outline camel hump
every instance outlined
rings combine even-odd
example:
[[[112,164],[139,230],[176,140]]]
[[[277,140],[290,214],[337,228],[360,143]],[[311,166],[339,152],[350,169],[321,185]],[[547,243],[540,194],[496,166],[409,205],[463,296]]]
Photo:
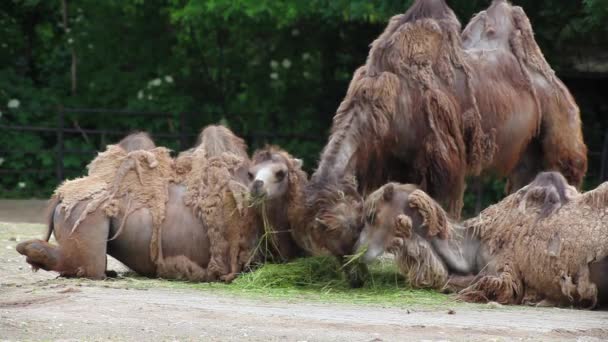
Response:
[[[199,135],[199,142],[196,149],[204,151],[207,158],[218,157],[224,153],[231,153],[246,160],[248,158],[247,153],[247,147],[245,141],[241,138],[235,135],[231,130],[224,126],[220,125],[211,125],[204,128]]]
[[[405,13],[402,19],[402,23],[411,22],[422,19],[449,20],[453,20],[458,21],[454,13],[444,0],[417,0]]]
[[[147,132],[135,132],[130,134],[121,140],[118,144],[123,149],[128,152],[139,150],[150,150],[155,148],[156,146],[154,142],[150,136]]]
[[[572,188],[562,174],[558,172],[551,171],[539,173],[536,177],[530,184],[518,191],[518,197],[521,198],[520,206],[540,206],[540,219],[547,217],[560,208],[570,202],[572,198]]]

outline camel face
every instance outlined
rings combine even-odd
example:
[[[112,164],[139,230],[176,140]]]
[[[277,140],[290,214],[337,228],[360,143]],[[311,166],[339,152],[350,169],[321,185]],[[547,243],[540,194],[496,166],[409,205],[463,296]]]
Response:
[[[416,231],[421,230],[422,220],[420,215],[410,204],[409,197],[412,192],[416,191],[416,186],[408,184],[404,185],[389,183],[371,194],[366,200],[364,205],[365,209],[365,226],[361,234],[357,243],[358,248],[367,248],[363,257],[365,262],[370,262],[386,251],[392,252],[397,248],[403,246],[405,242],[404,240],[412,236]]]
[[[259,162],[255,162],[249,170],[248,176],[251,183],[250,188],[250,193],[253,198],[262,198],[267,200],[271,200],[283,197],[289,192],[289,185],[290,167],[301,168],[302,161],[298,159],[289,160],[283,155],[276,153],[268,152]]]

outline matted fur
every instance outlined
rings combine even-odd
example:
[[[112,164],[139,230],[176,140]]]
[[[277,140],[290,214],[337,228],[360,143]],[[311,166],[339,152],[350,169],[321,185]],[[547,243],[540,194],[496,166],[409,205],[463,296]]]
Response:
[[[311,203],[322,203],[322,193],[314,193],[315,189],[330,187],[340,191],[339,179],[354,177],[358,182],[358,192],[368,194],[390,180],[417,184],[442,204],[454,219],[460,216],[466,175],[478,175],[485,170],[509,177],[507,191],[514,191],[531,181],[537,172],[546,169],[561,171],[572,185],[579,186],[587,169],[586,148],[582,136],[579,110],[571,95],[546,62],[534,39],[529,21],[522,10],[503,1],[495,1],[488,10],[472,19],[461,40],[460,24],[452,11],[443,0],[417,0],[405,14],[393,17],[382,34],[372,43],[366,63],[354,73],[346,95],[334,116],[331,135],[322,153],[320,163],[307,188]],[[341,229],[354,230],[343,222]],[[328,201],[332,206],[340,203]]]
[[[85,177],[66,182],[58,188],[51,204],[54,211],[59,210],[65,222],[76,222],[72,227],[62,227],[74,232],[83,221],[83,232],[90,231],[89,226],[102,230],[110,224],[114,235],[109,240],[121,240],[120,244],[137,237],[138,230],[145,239],[151,233],[149,252],[151,263],[126,262],[149,275],[195,281],[231,281],[253,257],[252,253],[259,237],[259,227],[253,224],[251,211],[246,204],[247,188],[243,180],[248,161],[243,140],[222,126],[209,126],[201,134],[201,142],[196,148],[181,154],[175,164],[166,148],[157,148],[145,133],[137,133],[129,136],[116,145],[111,145],[88,165],[89,174]],[[102,257],[96,254],[72,253],[82,245],[84,250],[91,246],[99,246],[99,236],[89,241],[79,230],[74,242],[68,237],[57,247],[35,240],[24,242],[18,248],[19,252],[26,255],[33,266],[56,271],[64,275],[99,277],[103,274],[98,263],[92,264]],[[162,227],[173,227],[171,222],[163,222],[168,213],[169,184],[181,182],[186,186],[185,194],[179,185],[171,185],[171,198],[180,203],[173,203],[171,215],[187,212],[188,206],[202,222],[177,229],[179,234],[188,233],[188,229],[203,229],[191,235],[210,249],[207,260],[205,252],[190,252],[180,255],[169,240],[165,245],[170,251],[166,258],[163,253]],[[80,217],[72,217],[74,208],[81,203],[87,203],[86,208],[79,207],[76,211]],[[127,254],[131,257],[143,252],[134,247]],[[135,211],[137,218],[127,223],[128,219]],[[59,223],[50,218],[49,233],[53,228],[53,223]],[[186,250],[194,247],[182,241]],[[187,215],[184,222],[192,222],[191,216]],[[123,229],[130,231],[123,240]],[[166,231],[168,237],[181,238]],[[118,219],[116,224],[108,219],[112,217]],[[151,220],[149,227],[146,222],[149,216]],[[187,255],[197,258],[191,260]]]
[[[495,301],[503,304],[542,303],[594,307],[598,300],[598,289],[592,278],[590,267],[595,263],[603,262],[608,255],[608,222],[605,217],[608,195],[608,183],[604,183],[594,190],[581,194],[558,173],[541,173],[533,182],[496,204],[487,208],[476,217],[459,224],[448,221],[446,240],[460,252],[465,252],[464,235],[469,236],[479,243],[474,262],[483,260],[484,264],[478,267],[479,272],[471,284],[458,293],[463,300],[480,302]],[[413,285],[443,289],[449,282],[450,272],[445,261],[436,249],[446,245],[433,244],[427,235],[408,227],[403,234],[399,229],[394,233],[395,240],[390,249],[395,254],[402,273],[408,277]],[[403,191],[410,195],[418,191],[396,186],[394,192]],[[398,222],[411,222],[411,216],[403,214],[404,218],[397,217]],[[382,203],[376,202],[375,207]]]
[[[73,230],[91,213],[101,208],[109,217],[118,217],[122,212],[123,222],[128,218],[129,214],[138,209],[144,207],[149,209],[153,219],[154,228],[151,244],[151,258],[156,261],[159,255],[159,247],[160,225],[164,219],[166,203],[168,199],[168,185],[173,176],[173,161],[167,148],[157,147],[150,150],[136,150],[128,152],[118,145],[109,145],[105,151],[100,153],[88,166],[88,176],[66,181],[56,189],[54,196],[60,200],[59,206],[69,217],[73,208],[79,203],[86,200],[91,200],[74,225]],[[118,203],[125,198],[130,205],[123,209]]]
[[[187,156],[181,156],[183,164],[190,163],[189,170],[183,177],[183,183],[187,189],[184,199],[184,203],[193,209],[197,216],[207,225],[210,242],[210,260],[206,272],[207,280],[214,280],[220,278],[233,278],[246,264],[252,260],[252,255],[259,231],[254,223],[253,211],[247,207],[248,189],[239,175],[246,169],[249,162],[243,140],[237,137],[229,130],[221,126],[209,126],[202,131],[199,145]]]
[[[271,235],[271,259],[285,261],[302,254],[303,245],[300,240],[307,223],[306,218],[302,217],[305,205],[303,192],[308,180],[306,172],[296,165],[295,158],[286,151],[276,146],[267,146],[264,148],[256,151],[252,157],[252,166],[269,161],[279,161],[285,164],[287,171],[287,192],[285,196],[272,200],[265,200],[264,205],[257,205],[256,210],[258,215],[257,223],[262,225],[265,217],[267,218]]]
[[[568,304],[595,306],[597,302],[597,288],[589,278],[589,265],[594,262],[598,262],[608,256],[608,223],[606,219],[606,198],[608,191],[608,183],[603,184],[594,190],[581,194],[567,184],[566,180],[559,175],[553,174],[550,178],[545,175],[540,176],[528,186],[481,212],[479,216],[463,223],[466,229],[473,229],[492,255],[494,267],[485,271],[490,274],[462,292],[461,296],[466,299],[477,299],[481,295],[491,300],[491,294],[495,293],[499,301],[509,303],[519,303],[528,292],[535,293],[537,301],[547,300],[557,304]],[[503,293],[484,287],[488,277],[498,277],[507,289],[512,288],[521,290]],[[554,198],[556,189],[565,189],[569,200],[558,202],[551,201],[547,211],[547,198]],[[528,196],[530,190],[535,192],[536,196]],[[509,274],[508,281],[504,279],[505,272]],[[541,188],[546,191],[543,196]],[[552,183],[546,182],[548,177]]]

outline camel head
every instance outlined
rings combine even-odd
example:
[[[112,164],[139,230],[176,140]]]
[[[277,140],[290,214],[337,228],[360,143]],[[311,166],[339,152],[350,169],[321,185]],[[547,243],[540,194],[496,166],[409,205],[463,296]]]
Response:
[[[362,199],[357,190],[357,183],[354,177],[346,176],[339,180],[333,179],[322,182],[311,183],[306,189],[306,206],[313,218],[313,222],[317,246],[335,256],[344,256],[352,254],[355,245],[363,227],[362,212]]]
[[[306,181],[307,177],[302,168],[302,160],[293,157],[285,151],[273,146],[270,146],[256,152],[252,159],[252,164],[249,170],[248,175],[250,183],[250,194],[255,199],[274,200],[283,198],[287,200],[291,190],[301,190],[300,183]]]
[[[418,189],[416,185],[408,184],[388,183],[368,196],[364,205],[365,225],[357,242],[357,249],[365,249],[363,256],[364,262],[370,262],[386,251],[395,253],[405,248],[408,242],[435,236],[446,237],[449,232],[449,228],[447,216],[441,207],[424,192]]]

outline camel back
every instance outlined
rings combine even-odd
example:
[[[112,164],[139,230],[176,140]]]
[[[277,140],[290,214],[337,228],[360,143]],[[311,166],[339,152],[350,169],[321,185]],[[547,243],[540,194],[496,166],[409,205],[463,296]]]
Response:
[[[606,208],[608,204],[608,183],[604,183],[594,190],[580,194],[560,176],[563,184],[545,185],[534,182],[496,204],[487,208],[477,217],[464,222],[465,227],[473,230],[494,257],[492,264],[499,265],[509,265],[502,269],[492,271],[520,280],[511,282],[518,285],[510,292],[514,296],[532,296],[536,292],[543,293],[547,298],[563,302],[565,298],[579,302],[586,300],[595,302],[597,298],[597,289],[589,279],[589,264],[595,261],[600,261],[608,255],[608,222],[606,218]],[[560,189],[566,189],[567,198],[560,194]],[[523,282],[527,292],[523,294]]]
[[[140,150],[128,152],[118,145],[109,145],[107,149],[96,157],[88,166],[88,176],[66,181],[57,188],[54,195],[60,200],[60,208],[64,210],[69,217],[74,207],[83,201],[87,201],[86,207],[77,220],[72,230],[76,229],[86,216],[100,208],[110,217],[122,216],[123,223],[131,213],[140,208],[147,208],[152,215],[154,226],[151,248],[152,259],[156,260],[159,254],[158,243],[160,226],[165,216],[166,203],[168,199],[168,184],[174,177],[173,162],[168,149],[161,147],[154,148],[148,151]]]

